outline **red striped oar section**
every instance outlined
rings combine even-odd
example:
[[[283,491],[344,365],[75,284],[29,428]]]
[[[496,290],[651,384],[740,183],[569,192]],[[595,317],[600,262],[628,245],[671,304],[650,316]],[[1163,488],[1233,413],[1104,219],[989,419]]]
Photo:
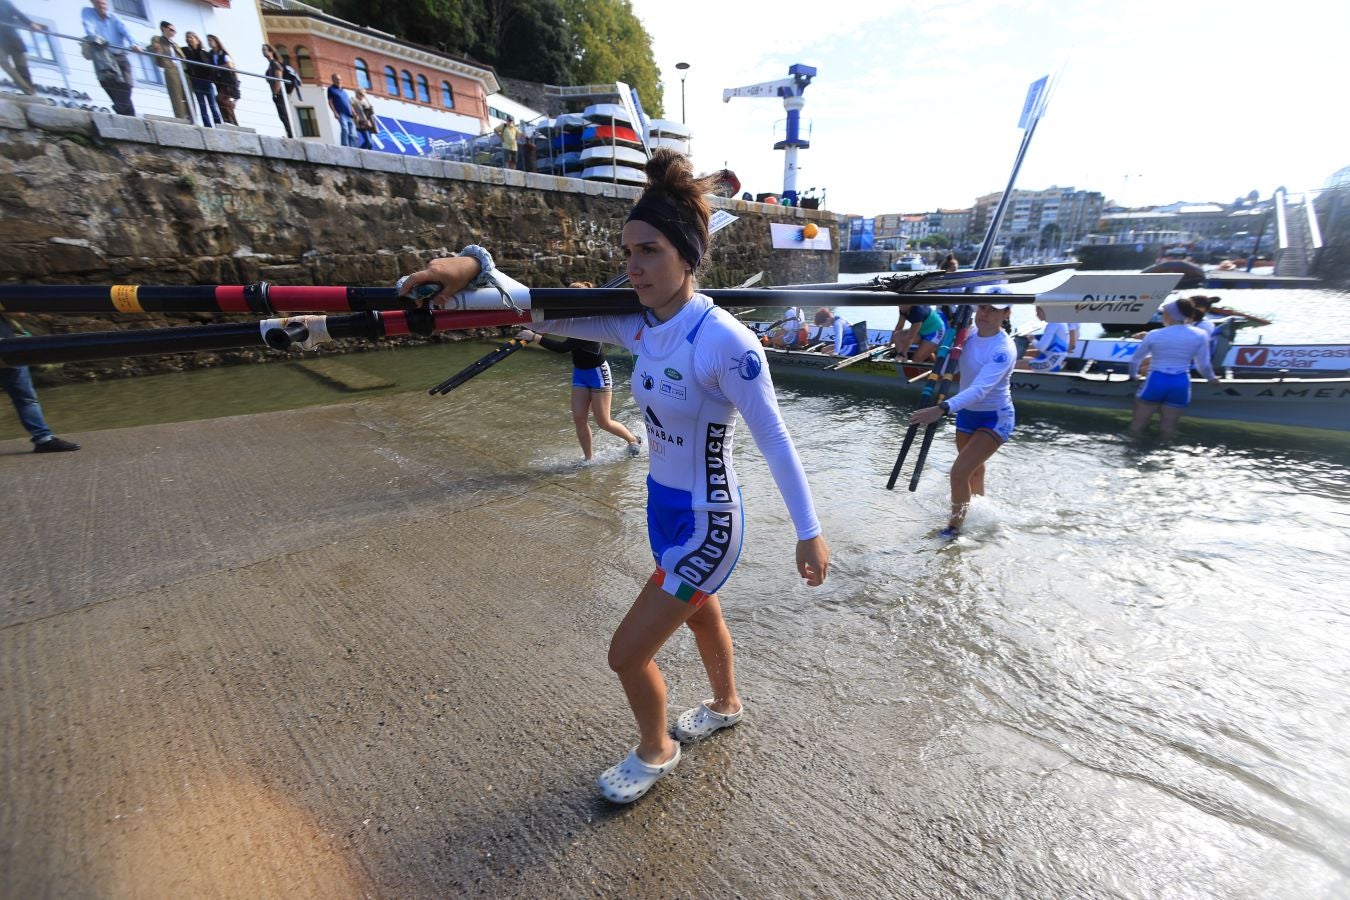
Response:
[[[261,346],[284,351],[292,346],[342,338],[376,339],[413,334],[424,335],[446,331],[529,324],[529,315],[497,311],[461,313],[442,311],[413,310],[409,311],[372,311],[341,316],[312,316],[270,319],[255,322],[38,336],[0,340],[0,365],[15,366],[202,351],[213,351]]]

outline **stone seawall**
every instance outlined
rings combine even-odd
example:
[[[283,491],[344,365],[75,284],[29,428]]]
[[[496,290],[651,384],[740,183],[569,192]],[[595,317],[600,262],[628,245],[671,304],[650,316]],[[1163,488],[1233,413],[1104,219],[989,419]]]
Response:
[[[100,114],[4,99],[0,101],[0,281],[12,283],[90,284],[236,284],[264,280],[280,284],[388,284],[432,258],[471,242],[488,246],[503,269],[526,284],[554,287],[577,279],[601,283],[623,270],[616,240],[637,188],[262,136],[251,133]],[[701,278],[706,287],[730,286],[763,269],[766,283],[833,280],[838,270],[839,218],[832,213],[727,200],[718,204],[742,219],[720,232]],[[268,357],[261,351],[76,365],[45,373],[46,380],[107,376]],[[23,322],[37,333],[101,330],[229,320],[223,316],[32,317]],[[772,250],[769,223],[803,225],[810,220],[830,229],[835,250]]]

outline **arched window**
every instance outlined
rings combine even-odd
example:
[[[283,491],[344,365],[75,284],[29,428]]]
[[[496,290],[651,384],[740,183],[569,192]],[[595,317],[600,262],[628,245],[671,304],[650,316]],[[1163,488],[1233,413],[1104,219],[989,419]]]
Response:
[[[368,66],[365,60],[358,58],[354,58],[354,64],[357,86],[366,90],[371,90],[373,89]]]
[[[415,96],[413,80],[411,74],[408,70],[402,70],[402,81],[403,95],[409,99],[413,99]]]
[[[427,78],[423,75],[417,75],[417,96],[420,101],[426,103],[430,103],[429,86]]]
[[[385,66],[384,71],[387,94],[397,98],[400,94],[398,80],[396,70],[391,66]]]
[[[316,73],[312,58],[308,50],[303,46],[296,46],[295,51],[295,65],[301,78],[307,80],[312,80],[316,78]]]
[[[445,108],[452,109],[455,107],[453,90],[448,81],[443,81],[440,86],[441,92],[441,102]]]

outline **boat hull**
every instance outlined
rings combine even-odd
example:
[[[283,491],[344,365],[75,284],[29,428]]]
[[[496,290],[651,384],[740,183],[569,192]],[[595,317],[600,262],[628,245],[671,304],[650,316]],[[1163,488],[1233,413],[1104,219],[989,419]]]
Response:
[[[1192,401],[1185,414],[1189,417],[1243,423],[1350,432],[1350,377],[1296,377],[1292,378],[1227,378],[1215,386],[1199,380],[1192,381]],[[886,389],[917,398],[924,385],[922,368],[890,362],[864,361],[840,370],[830,371],[825,368],[840,361],[836,358],[816,353],[765,350],[775,379],[803,380],[838,388]],[[1041,373],[1017,371],[1011,382],[1014,401],[1050,404],[1104,410],[1129,411],[1141,383],[1122,373]]]

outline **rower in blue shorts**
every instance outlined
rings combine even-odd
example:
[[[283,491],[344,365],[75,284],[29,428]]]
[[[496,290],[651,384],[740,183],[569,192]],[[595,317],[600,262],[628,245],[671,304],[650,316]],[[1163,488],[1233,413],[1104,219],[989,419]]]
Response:
[[[641,439],[611,417],[613,383],[611,371],[601,343],[570,338],[562,339],[545,337],[523,328],[516,337],[534,342],[555,353],[571,353],[573,363],[571,412],[579,443],[586,461],[593,459],[592,438],[589,421],[592,416],[600,428],[626,441],[631,456],[637,457],[641,451]],[[573,286],[591,286],[588,284],[574,284]]]
[[[1166,302],[1162,308],[1163,327],[1147,332],[1132,356],[1129,364],[1131,377],[1138,378],[1144,358],[1150,358],[1149,372],[1144,384],[1136,395],[1130,433],[1132,437],[1140,437],[1155,413],[1160,413],[1160,436],[1166,440],[1172,439],[1184,410],[1190,403],[1191,391],[1190,370],[1192,366],[1213,385],[1219,383],[1211,365],[1207,333],[1188,323],[1195,313],[1195,307],[1189,300],[1181,298]]]
[[[913,362],[925,362],[935,357],[937,346],[941,343],[947,327],[947,321],[936,307],[928,305],[899,305],[900,320],[892,335],[892,343],[895,347],[897,356],[903,358],[917,339],[918,345],[912,357]]]
[[[1011,395],[1010,382],[1017,356],[1013,340],[1003,327],[1009,316],[1009,305],[979,305],[975,314],[976,331],[966,338],[959,361],[960,391],[949,399],[913,412],[910,424],[927,425],[950,413],[955,413],[957,456],[951,468],[951,512],[947,526],[940,535],[951,539],[959,534],[973,495],[984,495],[985,462],[1010,438],[1015,426],[1015,415]]]

